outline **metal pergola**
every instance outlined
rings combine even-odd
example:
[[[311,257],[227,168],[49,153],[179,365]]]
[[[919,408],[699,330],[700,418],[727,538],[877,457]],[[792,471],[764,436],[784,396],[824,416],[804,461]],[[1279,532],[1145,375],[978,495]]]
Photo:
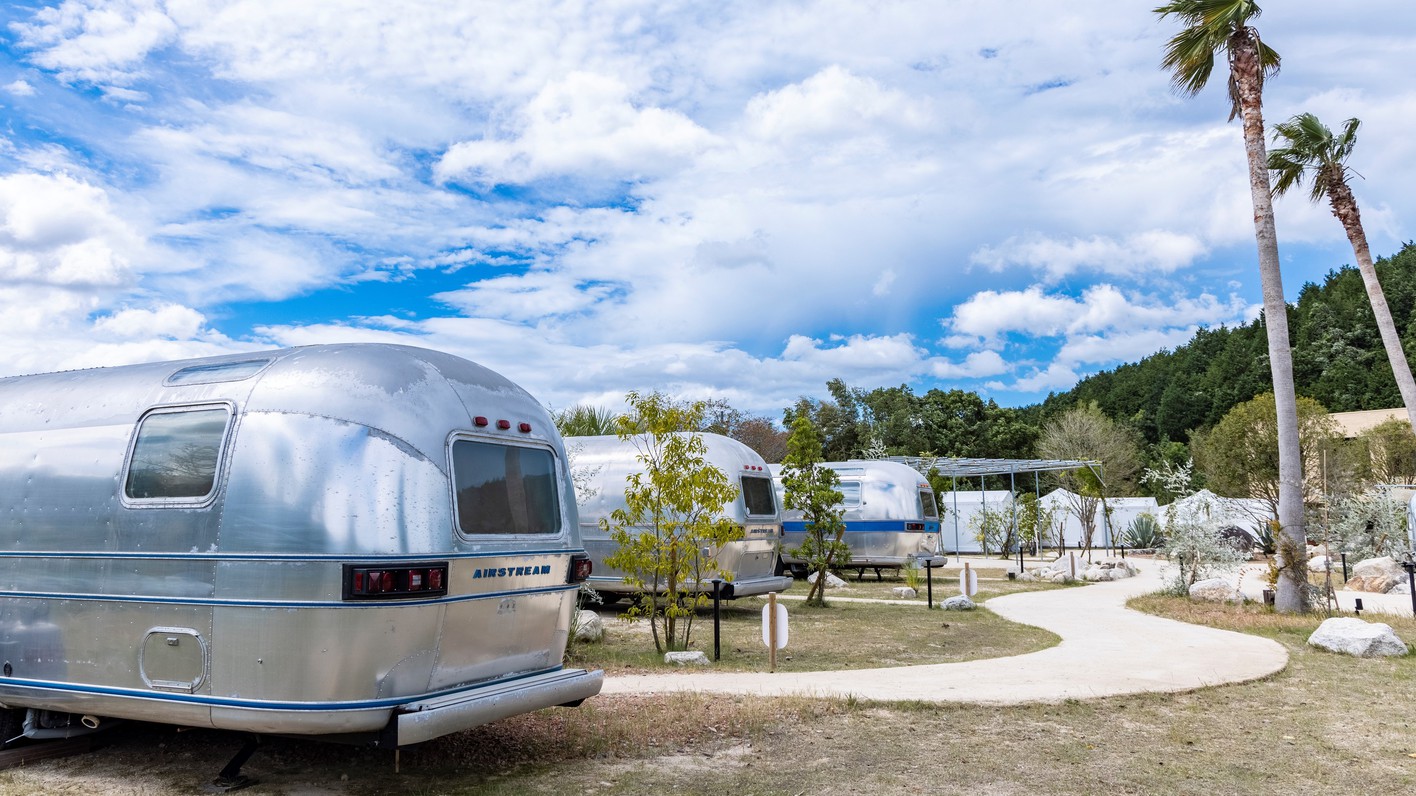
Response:
[[[1016,479],[1018,474],[1033,473],[1036,498],[1040,499],[1040,473],[1086,469],[1092,472],[1100,482],[1104,483],[1102,464],[1096,460],[974,458],[913,456],[891,456],[888,460],[902,463],[927,476],[931,471],[950,477],[954,501],[953,514],[955,554],[960,551],[959,513],[957,503],[958,479],[978,478],[980,494],[983,498],[983,507],[987,507],[984,477],[1009,475],[1010,494],[1017,495]],[[1034,537],[1034,555],[1041,555],[1041,540]],[[1104,524],[1107,548],[1111,545],[1109,524]],[[1016,503],[1012,503],[1012,521],[1016,529]]]

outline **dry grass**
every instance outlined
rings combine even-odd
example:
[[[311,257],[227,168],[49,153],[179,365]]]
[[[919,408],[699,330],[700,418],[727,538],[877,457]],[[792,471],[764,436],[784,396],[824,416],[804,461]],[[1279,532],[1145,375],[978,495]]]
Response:
[[[1056,645],[1058,636],[1038,628],[1009,622],[986,610],[962,612],[928,611],[922,599],[916,607],[829,599],[826,608],[811,607],[800,601],[784,601],[789,614],[789,646],[778,654],[778,671],[809,671],[855,669],[951,662],[1023,654]],[[602,610],[606,632],[603,642],[573,645],[568,659],[575,666],[604,669],[610,673],[651,670],[685,671],[664,663],[654,647],[646,621],[625,623],[617,612]],[[769,653],[761,638],[762,598],[744,598],[722,604],[720,658],[715,668],[730,671],[769,671]],[[713,623],[711,609],[696,616],[690,646],[713,656]],[[843,596],[832,590],[831,597]]]
[[[1308,648],[1305,638],[1323,617],[1283,617],[1256,606],[1199,605],[1177,598],[1146,597],[1134,602],[1138,608],[1169,617],[1273,637],[1291,652],[1289,668],[1261,681],[1176,695],[1149,695],[1008,708],[670,694],[651,697],[596,697],[577,710],[554,709],[508,719],[402,752],[402,773],[394,774],[391,753],[272,738],[247,766],[247,772],[265,781],[248,794],[400,793],[419,794],[803,794],[1197,794],[1410,792],[1416,784],[1416,658],[1362,660]],[[63,793],[177,794],[195,792],[240,745],[235,735],[211,732],[180,733],[148,726],[115,739],[114,745],[82,758],[46,762],[0,774],[2,794]],[[1408,641],[1416,639],[1416,620],[1380,616]]]

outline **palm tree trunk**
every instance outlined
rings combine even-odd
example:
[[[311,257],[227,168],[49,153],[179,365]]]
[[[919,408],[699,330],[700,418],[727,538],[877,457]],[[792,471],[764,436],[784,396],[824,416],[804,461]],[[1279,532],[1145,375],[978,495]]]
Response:
[[[1416,384],[1382,289],[1369,249],[1356,200],[1344,179],[1329,179],[1329,196],[1333,213],[1343,225],[1352,246],[1386,352],[1410,422],[1416,431]]]
[[[1279,518],[1282,536],[1275,559],[1280,572],[1276,588],[1275,609],[1283,614],[1308,611],[1308,589],[1306,567],[1306,540],[1302,493],[1302,468],[1291,350],[1272,203],[1262,110],[1262,75],[1256,41],[1246,28],[1236,33],[1230,47],[1231,71],[1238,96],[1249,172],[1271,373],[1275,392],[1279,466]]]

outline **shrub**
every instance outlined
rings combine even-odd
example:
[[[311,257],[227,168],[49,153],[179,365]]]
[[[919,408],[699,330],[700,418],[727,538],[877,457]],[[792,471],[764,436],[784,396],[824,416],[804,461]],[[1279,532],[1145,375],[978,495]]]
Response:
[[[1153,549],[1161,542],[1161,537],[1159,525],[1155,517],[1148,513],[1143,513],[1134,518],[1122,534],[1122,541],[1126,546],[1139,549]]]

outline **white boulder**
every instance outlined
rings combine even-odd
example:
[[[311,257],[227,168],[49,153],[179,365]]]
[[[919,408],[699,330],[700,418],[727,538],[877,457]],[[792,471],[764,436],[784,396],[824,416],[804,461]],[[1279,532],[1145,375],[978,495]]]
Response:
[[[1308,639],[1309,645],[1332,651],[1362,657],[1401,656],[1408,654],[1408,647],[1395,633],[1391,627],[1383,623],[1370,623],[1360,619],[1345,617],[1336,617],[1325,620]]]
[[[900,586],[892,588],[893,596],[900,599],[911,599],[917,597],[918,592],[914,589],[908,586]]]
[[[1223,602],[1242,603],[1246,599],[1242,593],[1225,578],[1212,578],[1195,582],[1189,587],[1189,595],[1191,599],[1210,602]]]
[[[709,666],[710,662],[704,651],[677,651],[675,652],[667,652],[664,656],[664,662],[676,664],[680,666],[690,665],[703,666]]]
[[[575,628],[574,637],[575,641],[590,642],[600,641],[604,635],[603,619],[596,613],[592,611],[582,609],[577,611],[573,623]]]
[[[827,571],[826,576],[826,583],[825,588],[830,589],[841,588],[847,586],[846,581]],[[816,582],[818,573],[812,572],[807,578],[808,584],[813,584]]]
[[[1390,556],[1378,557],[1359,562],[1353,567],[1351,576],[1346,583],[1346,589],[1378,593],[1387,593],[1400,583],[1406,582],[1408,578],[1404,569]]]
[[[956,610],[960,611],[973,610],[977,608],[977,604],[966,596],[962,595],[957,595],[944,600],[939,605],[945,610]]]

